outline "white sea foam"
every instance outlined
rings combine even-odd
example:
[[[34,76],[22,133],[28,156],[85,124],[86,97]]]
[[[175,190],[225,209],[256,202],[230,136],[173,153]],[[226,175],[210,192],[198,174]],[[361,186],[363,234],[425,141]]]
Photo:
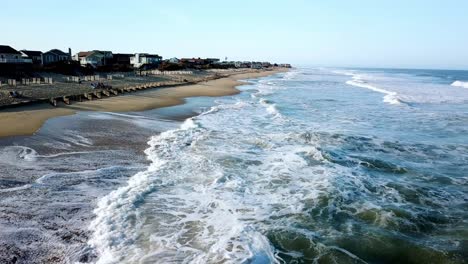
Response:
[[[383,101],[384,102],[391,104],[398,105],[402,104],[402,102],[399,98],[397,93],[395,92],[386,90],[375,86],[370,84],[365,81],[363,75],[356,74],[351,72],[338,72],[336,73],[341,73],[350,76],[352,76],[352,80],[350,80],[346,81],[346,84],[358,87],[369,89],[373,91],[385,94]]]
[[[276,104],[270,103],[265,99],[264,98],[260,98],[259,103],[265,107],[267,112],[275,117],[277,117],[281,116],[281,115],[277,108],[276,109]]]
[[[299,73],[299,71],[297,70],[291,70],[287,72],[286,72],[283,77],[283,79],[287,80],[291,80],[295,78]]]
[[[304,209],[303,201],[315,199],[327,188],[329,179],[321,171],[312,177],[315,168],[311,169],[304,157],[323,159],[315,146],[304,146],[300,135],[284,133],[263,134],[262,138],[247,136],[264,127],[252,126],[260,121],[269,124],[279,121],[270,117],[279,113],[273,104],[262,98],[251,102],[240,101],[215,106],[208,111],[186,121],[179,129],[165,132],[152,138],[145,152],[152,163],[146,171],[138,173],[129,180],[127,185],[102,198],[94,212],[97,216],[90,226],[93,234],[88,244],[96,250],[99,256],[97,263],[133,263],[138,262],[165,263],[176,260],[188,263],[242,263],[250,261],[261,263],[280,263],[268,238],[258,228],[258,222],[273,216],[279,218],[293,214],[301,214]],[[292,186],[302,186],[307,182],[303,190],[293,193],[280,183],[272,183],[281,174],[280,180],[288,183]],[[258,148],[266,152],[262,155],[244,156],[246,148]],[[250,162],[255,163],[246,169],[236,168]],[[283,144],[290,141],[298,141],[297,145]],[[238,118],[249,114],[256,118]],[[274,191],[270,191],[271,186],[276,186]],[[244,162],[231,163],[240,159]]]
[[[372,140],[363,145],[361,139],[343,135],[321,127],[322,121],[317,125],[295,120],[294,113],[304,114],[297,108],[308,101],[301,101],[301,93],[292,93],[292,98],[301,103],[289,108],[285,104],[290,98],[277,86],[282,84],[273,82],[257,82],[255,87],[269,94],[258,93],[250,98],[245,94],[219,101],[217,105],[182,124],[179,129],[168,131],[152,138],[145,152],[151,164],[147,169],[131,177],[126,185],[101,199],[95,211],[96,218],[89,227],[93,232],[89,245],[97,250],[99,263],[285,263],[280,257],[285,255],[295,258],[307,257],[299,250],[281,249],[281,243],[293,244],[291,240],[299,241],[309,249],[318,252],[317,261],[339,251],[339,258],[360,262],[359,256],[332,244],[324,245],[317,241],[317,237],[328,238],[352,237],[358,228],[368,225],[373,228],[394,228],[406,221],[392,211],[388,205],[409,204],[395,186],[386,184],[395,177],[368,177],[373,165],[370,161],[364,169],[360,157],[350,157],[348,146],[359,146],[358,153],[377,143]],[[382,93],[391,104],[393,99],[399,100],[401,94],[367,80],[371,76],[359,76],[350,81],[354,85]],[[289,119],[286,125],[283,118],[272,118],[279,113],[276,103]],[[334,227],[338,213],[340,219],[351,217],[352,221],[339,221],[339,228]]]
[[[17,166],[26,165],[36,160],[37,156],[38,156],[37,152],[33,149],[28,147],[22,146],[9,146],[1,149],[0,154],[0,162],[2,163],[11,164]]]
[[[464,88],[468,88],[468,82],[464,81],[458,81],[458,80],[454,82],[451,85],[451,86]]]
[[[350,85],[365,88],[381,93],[385,94],[383,101],[390,104],[394,104],[397,105],[403,103],[399,100],[397,92],[394,92],[388,91],[368,84],[361,81],[354,80],[350,80],[346,82],[346,83]]]
[[[140,172],[130,178],[127,185],[112,192],[99,200],[97,208],[94,211],[96,217],[92,222],[90,227],[93,231],[93,235],[88,243],[99,252],[99,257],[97,263],[116,263],[122,260],[124,254],[127,250],[125,246],[129,246],[136,239],[134,230],[127,230],[132,228],[131,223],[128,222],[128,218],[134,215],[134,211],[138,202],[144,199],[144,195],[153,189],[154,185],[151,181],[151,173],[162,167],[168,160],[164,159],[165,156],[170,156],[171,152],[183,142],[175,142],[178,140],[177,133],[181,131],[187,131],[197,126],[192,119],[188,119],[182,124],[180,129],[163,132],[159,135],[152,138],[149,142],[150,147],[145,152],[149,160],[152,162],[146,171]]]

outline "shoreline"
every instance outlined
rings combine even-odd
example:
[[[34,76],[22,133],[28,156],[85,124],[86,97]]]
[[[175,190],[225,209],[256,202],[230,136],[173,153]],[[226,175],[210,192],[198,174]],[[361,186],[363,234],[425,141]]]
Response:
[[[0,138],[15,136],[25,136],[32,135],[41,128],[46,121],[52,118],[63,116],[72,115],[80,111],[117,112],[136,112],[177,105],[185,103],[185,98],[204,96],[215,97],[232,95],[240,93],[236,86],[241,85],[243,79],[264,77],[278,73],[287,71],[287,69],[277,69],[275,70],[233,74],[229,76],[213,80],[199,82],[194,84],[182,85],[174,87],[163,87],[145,90],[134,93],[111,97],[100,100],[77,102],[71,105],[56,107],[45,104],[39,104],[28,106],[21,106],[14,108],[0,110]]]

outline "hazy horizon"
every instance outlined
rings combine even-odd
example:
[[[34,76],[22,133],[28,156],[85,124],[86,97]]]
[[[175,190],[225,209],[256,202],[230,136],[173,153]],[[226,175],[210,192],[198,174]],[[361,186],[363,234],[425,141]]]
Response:
[[[468,69],[468,29],[462,25],[468,25],[468,16],[464,13],[468,8],[468,2],[464,1],[397,1],[362,1],[358,4],[340,1],[330,1],[326,3],[312,3],[304,1],[289,1],[285,3],[266,1],[257,1],[253,3],[242,1],[219,2],[211,0],[198,1],[194,3],[187,1],[168,2],[156,1],[141,1],[137,4],[120,1],[106,1],[92,2],[88,0],[70,3],[58,1],[7,1],[3,5],[4,12],[0,18],[0,23],[6,26],[0,44],[9,45],[15,48],[46,51],[55,48],[66,50],[70,47],[73,53],[89,50],[110,50],[116,53],[150,52],[159,54],[165,57],[217,57],[230,60],[255,60],[330,67],[422,68],[427,69]]]

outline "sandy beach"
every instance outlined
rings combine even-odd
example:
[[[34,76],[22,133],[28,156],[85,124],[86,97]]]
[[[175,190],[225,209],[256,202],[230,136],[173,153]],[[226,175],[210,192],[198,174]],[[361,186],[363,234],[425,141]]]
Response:
[[[50,118],[74,114],[78,111],[93,111],[120,112],[141,111],[181,104],[184,102],[184,98],[200,96],[212,96],[210,97],[232,95],[240,92],[234,87],[240,84],[242,79],[261,77],[271,75],[285,70],[284,68],[271,71],[261,71],[237,74],[232,75],[228,77],[194,84],[167,88],[152,89],[120,96],[106,98],[102,100],[79,102],[74,103],[71,105],[63,105],[59,107],[54,107],[44,104],[14,108],[0,111],[0,137],[27,135],[32,135]]]

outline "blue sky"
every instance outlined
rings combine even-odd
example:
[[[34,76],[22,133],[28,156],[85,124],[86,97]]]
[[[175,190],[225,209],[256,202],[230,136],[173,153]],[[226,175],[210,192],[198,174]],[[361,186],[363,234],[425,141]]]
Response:
[[[0,44],[6,44],[18,49],[37,49],[45,51],[54,48],[66,49],[71,46],[73,52],[98,49],[129,53],[140,52],[157,53],[165,57],[227,57],[231,60],[264,60],[321,66],[351,66],[376,67],[468,69],[468,0],[447,0],[443,1],[427,0],[362,0],[358,1],[342,0],[290,0],[286,1],[242,0],[229,1],[211,0],[186,1],[182,0],[164,1],[152,1],[146,0],[132,1],[82,0],[78,1],[64,0],[60,1],[44,0],[2,0],[0,20],[1,27]]]

